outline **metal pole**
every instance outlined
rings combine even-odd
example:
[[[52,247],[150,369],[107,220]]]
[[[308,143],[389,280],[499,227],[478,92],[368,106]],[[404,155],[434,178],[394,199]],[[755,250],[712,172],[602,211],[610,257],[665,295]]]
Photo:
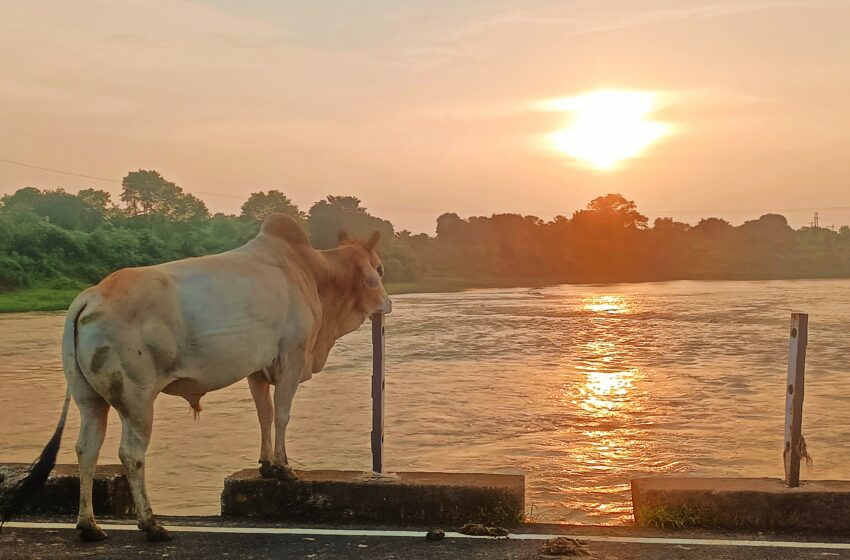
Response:
[[[805,364],[808,329],[808,314],[794,313],[791,317],[791,323],[785,409],[785,439],[783,456],[786,484],[790,487],[798,487],[800,483],[800,465],[803,448],[802,439],[802,412],[803,408]]]
[[[375,473],[383,473],[384,411],[385,375],[385,364],[384,313],[376,313],[371,316],[372,328],[373,361],[372,384],[372,429],[371,436],[372,468]]]

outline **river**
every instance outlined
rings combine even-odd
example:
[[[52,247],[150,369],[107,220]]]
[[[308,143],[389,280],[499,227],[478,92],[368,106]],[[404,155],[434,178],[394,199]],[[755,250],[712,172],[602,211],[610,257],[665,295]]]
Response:
[[[782,476],[783,423],[789,314],[797,310],[810,313],[804,432],[815,467],[803,479],[850,479],[850,281],[846,280],[746,282],[678,282],[476,290],[451,294],[418,294],[394,296],[394,311],[387,322],[386,467],[390,470],[413,470],[526,473],[528,506],[537,521],[616,524],[630,520],[629,478],[646,475]],[[223,477],[237,470],[256,465],[260,433],[247,384],[242,382],[204,397],[204,411],[196,422],[185,400],[165,395],[158,398],[153,438],[148,454],[148,485],[155,511],[164,514],[217,515]],[[370,333],[366,326],[338,342],[325,371],[299,387],[286,446],[295,468],[370,469]],[[54,429],[66,387],[59,358],[63,313],[0,314],[0,461],[33,461]],[[120,428],[114,410],[100,463],[116,463]],[[73,442],[80,422],[73,405],[60,462],[76,462]]]

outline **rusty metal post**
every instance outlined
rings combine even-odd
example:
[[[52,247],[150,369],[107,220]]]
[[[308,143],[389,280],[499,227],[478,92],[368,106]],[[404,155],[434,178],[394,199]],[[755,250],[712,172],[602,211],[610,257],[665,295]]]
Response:
[[[373,363],[372,374],[372,429],[371,436],[372,468],[375,473],[383,473],[384,412],[385,374],[385,364],[384,313],[376,313],[371,316],[372,330]]]
[[[803,452],[802,433],[802,414],[803,408],[805,364],[808,330],[808,314],[794,313],[791,318],[790,340],[786,392],[785,421],[785,438],[783,455],[786,484],[790,487],[798,487],[800,483],[800,465]]]

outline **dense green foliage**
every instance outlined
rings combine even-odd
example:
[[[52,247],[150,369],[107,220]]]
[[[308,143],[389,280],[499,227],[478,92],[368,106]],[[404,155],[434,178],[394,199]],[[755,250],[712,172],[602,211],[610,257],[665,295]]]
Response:
[[[546,222],[536,217],[506,214],[464,219],[452,213],[438,217],[436,237],[396,230],[391,222],[371,215],[354,196],[328,196],[303,213],[279,190],[252,194],[242,207],[241,216],[210,214],[203,202],[153,171],[139,170],[125,176],[118,206],[105,191],[86,189],[75,195],[59,190],[24,188],[2,198],[0,209],[0,293],[35,288],[75,290],[83,284],[96,282],[114,270],[222,251],[237,247],[255,235],[260,221],[271,212],[287,212],[303,224],[316,248],[334,247],[340,228],[363,239],[376,229],[382,233],[381,251],[390,283],[406,283],[443,278],[463,285],[526,284],[657,280],[666,279],[716,279],[850,277],[850,228],[843,227],[837,232],[820,228],[791,229],[784,217],[771,213],[736,227],[719,218],[705,219],[693,226],[666,218],[656,219],[652,226],[631,202],[616,194],[593,199],[586,209]]]

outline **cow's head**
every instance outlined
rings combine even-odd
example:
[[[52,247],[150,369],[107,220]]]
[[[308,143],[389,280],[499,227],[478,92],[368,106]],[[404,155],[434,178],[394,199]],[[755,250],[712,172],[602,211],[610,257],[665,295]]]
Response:
[[[312,355],[312,373],[319,372],[324,367],[329,353],[338,338],[358,329],[368,317],[377,312],[390,313],[392,304],[383,286],[382,279],[384,272],[383,264],[374,250],[380,236],[376,231],[368,241],[352,240],[343,232],[339,232],[340,245],[337,249],[325,252],[330,274],[324,289],[324,310],[321,326]]]
[[[339,232],[340,250],[345,259],[353,306],[350,313],[352,316],[347,318],[346,323],[357,321],[355,328],[371,315],[377,312],[390,313],[392,309],[392,303],[383,286],[384,267],[380,258],[374,250],[380,238],[380,233],[375,231],[367,241],[355,240],[351,239],[345,231]]]

